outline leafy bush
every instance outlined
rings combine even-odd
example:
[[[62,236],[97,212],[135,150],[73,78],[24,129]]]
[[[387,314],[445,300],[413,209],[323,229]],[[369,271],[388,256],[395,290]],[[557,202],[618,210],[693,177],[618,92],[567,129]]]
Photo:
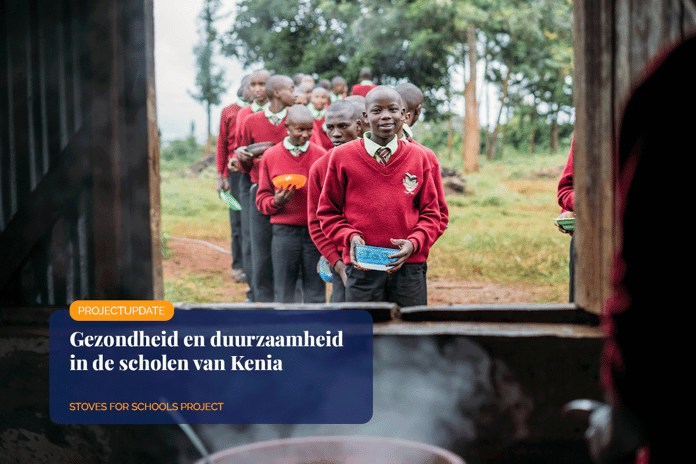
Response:
[[[172,141],[161,149],[160,158],[163,162],[176,161],[186,161],[192,163],[199,160],[203,156],[205,147],[197,143],[196,138],[192,135],[190,135],[186,138]]]

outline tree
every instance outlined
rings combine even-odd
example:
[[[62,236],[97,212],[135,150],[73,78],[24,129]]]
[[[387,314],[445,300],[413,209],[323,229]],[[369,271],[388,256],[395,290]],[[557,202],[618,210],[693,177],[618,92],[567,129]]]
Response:
[[[526,117],[519,120],[534,120],[549,126],[549,136],[552,140],[558,114],[571,111],[572,98],[569,79],[572,73],[571,0],[397,0],[241,0],[233,27],[221,37],[224,54],[237,57],[247,66],[260,63],[273,72],[291,75],[297,72],[313,73],[320,78],[330,78],[340,74],[350,82],[357,82],[360,67],[370,67],[377,82],[391,85],[407,80],[421,88],[425,96],[425,115],[431,121],[451,116],[450,97],[464,94],[466,101],[462,130],[464,140],[462,153],[467,171],[477,169],[481,132],[478,114],[477,65],[481,59],[486,62],[484,79],[499,88],[503,105],[489,145],[494,150],[504,115],[517,105],[526,104]],[[451,90],[452,67],[465,69],[467,77],[464,92]]]
[[[211,136],[211,106],[220,104],[220,97],[225,91],[224,72],[216,69],[213,63],[213,56],[215,52],[217,41],[217,32],[214,26],[214,22],[222,17],[217,13],[221,5],[220,0],[204,0],[204,6],[198,18],[202,25],[200,32],[202,36],[202,41],[192,49],[196,56],[198,71],[196,78],[197,93],[188,92],[194,99],[206,105],[208,142]]]
[[[462,45],[463,56],[462,58],[463,68],[468,71],[468,78],[465,83],[464,93],[465,103],[465,112],[462,131],[463,137],[462,157],[465,172],[479,172],[478,158],[480,149],[480,137],[479,105],[476,88],[477,84],[477,67],[479,59],[479,30],[486,28],[494,0],[473,0],[465,3],[457,4],[455,20],[455,35]]]
[[[558,139],[558,117],[561,112],[570,116],[572,105],[572,13],[572,4],[566,0],[508,0],[495,9],[489,18],[487,29],[488,47],[494,64],[489,71],[487,77],[500,88],[502,105],[514,109],[520,125],[529,120],[529,126],[525,125],[529,150],[533,151],[539,140],[535,135],[538,124],[546,124],[549,129],[550,148],[555,151],[554,140]],[[503,109],[502,108],[495,126],[488,157],[493,156],[492,149],[497,141]],[[524,127],[520,126],[515,133],[519,136]]]
[[[424,89],[426,100],[424,107],[430,116],[439,115],[435,108],[445,100],[439,91],[449,85],[448,51],[451,40],[452,7],[438,6],[434,0],[395,0],[388,2],[373,0],[360,0],[353,2],[326,0],[243,0],[239,5],[237,16],[232,27],[222,38],[224,54],[237,57],[246,66],[262,62],[266,68],[274,72],[291,75],[297,72],[311,72],[328,79],[340,74],[350,82],[357,82],[360,68],[370,66],[377,81],[386,84],[394,84],[401,80],[407,80]]]

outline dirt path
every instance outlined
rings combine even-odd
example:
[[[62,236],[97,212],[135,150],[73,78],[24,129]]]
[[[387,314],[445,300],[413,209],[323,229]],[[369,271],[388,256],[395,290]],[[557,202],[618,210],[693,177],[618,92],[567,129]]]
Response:
[[[241,302],[245,300],[246,284],[240,284],[233,281],[230,275],[231,267],[231,259],[228,252],[224,253],[218,249],[229,250],[229,241],[214,239],[205,239],[208,245],[194,241],[169,239],[170,258],[163,260],[164,279],[185,280],[192,274],[215,275],[219,276],[228,284],[218,289],[219,295],[215,302]],[[515,286],[502,286],[486,282],[470,281],[428,281],[428,299],[429,305],[530,302],[543,289],[533,287]]]

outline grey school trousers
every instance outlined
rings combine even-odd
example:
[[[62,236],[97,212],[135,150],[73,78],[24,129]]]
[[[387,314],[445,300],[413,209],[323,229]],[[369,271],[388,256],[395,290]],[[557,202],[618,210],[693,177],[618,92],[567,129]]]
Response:
[[[331,271],[333,277],[331,282],[332,286],[332,290],[330,298],[330,303],[341,303],[346,301],[345,294],[345,287],[341,278],[339,274],[332,268]]]
[[[405,263],[397,272],[389,274],[383,271],[368,270],[364,271],[355,269],[352,264],[346,266],[347,282],[345,294],[347,302],[367,302],[376,301],[395,303],[402,307],[427,305],[427,285],[426,281],[427,263]]]
[[[256,206],[256,196],[258,189],[258,184],[252,184],[250,191],[250,227],[252,271],[253,275],[251,281],[251,286],[255,302],[274,302],[274,286],[273,263],[271,254],[272,240],[272,225],[270,221],[270,217],[260,212]]]
[[[229,210],[231,238],[232,269],[238,270],[239,269],[243,270],[242,232],[241,227],[241,211],[236,211],[230,208]],[[240,172],[229,171],[229,176],[230,194],[241,203],[240,192],[240,178],[243,174]]]
[[[272,224],[273,237],[272,242],[272,254],[273,264],[275,301],[285,303],[292,303],[296,301],[296,288],[299,276],[301,277],[302,287],[302,298],[304,303],[326,303],[326,290],[325,283],[317,273],[317,263],[322,256],[311,239],[307,226],[302,226],[279,224]]]
[[[241,173],[239,180],[239,201],[242,206],[241,216],[240,214],[242,261],[243,269],[250,288],[247,294],[247,298],[252,302],[256,301],[253,291],[252,281],[253,279],[253,265],[251,251],[251,237],[250,232],[251,210],[257,208],[251,202],[250,189],[252,185],[249,174]]]

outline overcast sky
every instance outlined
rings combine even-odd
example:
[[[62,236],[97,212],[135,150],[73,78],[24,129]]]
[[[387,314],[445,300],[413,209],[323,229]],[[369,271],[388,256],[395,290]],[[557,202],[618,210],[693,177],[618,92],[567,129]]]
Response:
[[[187,137],[191,130],[191,121],[195,121],[195,134],[199,143],[205,143],[207,121],[205,107],[190,96],[189,91],[195,92],[195,78],[197,72],[193,47],[201,40],[198,33],[199,25],[197,18],[203,5],[203,0],[155,0],[154,5],[155,33],[155,73],[157,97],[158,123],[164,142]],[[237,60],[217,55],[215,63],[225,71],[225,77],[229,90],[221,97],[222,105],[214,106],[211,113],[211,130],[215,136],[219,131],[220,116],[222,108],[234,102],[243,75],[248,73]],[[490,85],[488,102],[481,100],[480,118],[482,124],[494,120],[498,112],[498,91]],[[224,0],[221,13],[230,15],[216,24],[219,33],[227,32],[233,21],[237,0]],[[464,77],[460,68],[454,67],[452,79],[454,88],[464,89]],[[463,98],[453,98],[453,111],[463,115]],[[477,77],[483,79],[482,67]],[[478,64],[483,67],[483,61]]]
[[[207,119],[205,107],[190,96],[188,91],[195,92],[195,78],[197,72],[193,48],[200,40],[198,33],[199,25],[197,18],[203,4],[202,0],[155,0],[154,5],[155,35],[155,70],[158,125],[162,133],[163,142],[188,136],[191,129],[191,121],[195,121],[195,134],[199,143],[203,143],[206,137]],[[211,113],[212,133],[217,136],[222,108],[233,102],[242,77],[246,72],[236,60],[218,56],[215,63],[225,70],[225,76],[229,91],[222,98],[222,105],[213,107]],[[221,20],[217,26],[219,32],[227,31],[234,18],[232,13],[228,18]],[[232,12],[237,1],[223,0],[222,13]]]

